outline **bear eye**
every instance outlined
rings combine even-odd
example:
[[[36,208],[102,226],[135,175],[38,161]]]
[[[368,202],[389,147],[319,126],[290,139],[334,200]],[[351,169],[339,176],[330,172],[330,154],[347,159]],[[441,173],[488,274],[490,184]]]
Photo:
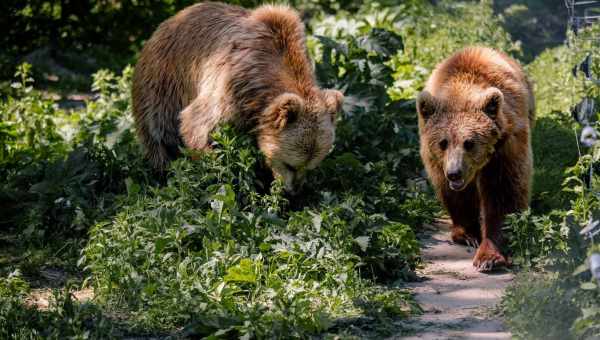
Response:
[[[296,172],[296,168],[295,168],[290,165],[286,163],[283,163],[287,169],[288,171],[292,172]]]
[[[464,149],[468,151],[472,150],[474,146],[474,142],[471,140],[466,140],[463,145],[464,145]]]
[[[448,145],[448,141],[445,139],[443,139],[443,140],[439,142],[439,146],[442,151],[443,149],[443,151],[447,149]]]
[[[297,120],[298,116],[297,112],[291,110],[287,112],[287,124],[291,124],[295,122]]]

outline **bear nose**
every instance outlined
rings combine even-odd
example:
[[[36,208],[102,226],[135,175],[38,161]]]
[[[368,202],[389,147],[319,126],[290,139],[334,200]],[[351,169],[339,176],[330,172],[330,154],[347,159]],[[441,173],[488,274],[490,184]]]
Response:
[[[459,169],[455,169],[457,170],[452,170],[447,173],[447,178],[451,181],[457,181],[462,179],[462,171]]]

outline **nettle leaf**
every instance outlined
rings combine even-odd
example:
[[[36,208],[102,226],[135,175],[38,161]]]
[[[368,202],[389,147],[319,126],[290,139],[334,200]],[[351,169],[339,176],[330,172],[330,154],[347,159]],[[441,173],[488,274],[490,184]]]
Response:
[[[370,237],[368,236],[359,236],[354,239],[354,241],[358,244],[361,249],[361,251],[366,252],[369,246],[370,241]]]
[[[155,240],[154,245],[155,252],[156,254],[160,254],[167,246],[169,244],[170,240],[165,238],[159,238]]]
[[[321,44],[323,45],[324,51],[329,51],[334,50],[344,55],[348,55],[348,46],[344,44],[338,42],[328,37],[317,35],[313,36],[318,39]]]
[[[582,273],[584,273],[590,270],[590,266],[589,263],[584,262],[575,268],[575,269],[571,275],[576,276]]]
[[[593,316],[600,315],[600,308],[596,307],[592,307],[590,308],[582,308],[582,314],[583,318],[588,318]]]
[[[232,189],[231,185],[227,184],[219,187],[217,193],[212,197],[211,204],[211,208],[218,214],[222,213],[224,208],[228,209],[235,206],[235,194]]]
[[[373,79],[371,80],[371,84],[376,85],[384,86],[393,82],[392,71],[389,67],[384,64],[378,63],[374,63],[369,61],[370,74]]]
[[[258,280],[254,268],[254,262],[249,259],[242,259],[238,265],[231,267],[227,270],[227,274],[223,277],[225,282],[241,282],[254,283]]]
[[[598,287],[597,286],[594,282],[585,282],[580,285],[581,289],[586,290],[594,290]]]
[[[322,219],[321,215],[315,214],[313,217],[312,221],[313,225],[315,228],[315,230],[317,233],[320,232],[322,223]]]
[[[223,201],[222,201],[218,199],[213,199],[210,204],[213,211],[219,214],[222,212],[223,208]]]
[[[368,35],[357,39],[359,46],[369,52],[374,52],[384,57],[388,58],[394,55],[399,51],[403,50],[404,47],[402,37],[394,32],[379,28],[375,28],[370,31]]]
[[[344,114],[351,116],[355,115],[369,111],[372,106],[372,98],[367,97],[363,96],[353,95],[347,95],[344,100]]]

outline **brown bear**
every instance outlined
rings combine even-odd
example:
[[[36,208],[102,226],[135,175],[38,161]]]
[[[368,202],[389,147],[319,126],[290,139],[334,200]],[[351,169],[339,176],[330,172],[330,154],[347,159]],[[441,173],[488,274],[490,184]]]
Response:
[[[534,97],[531,85],[519,64],[503,53],[489,48],[471,47],[458,52],[442,62],[436,67],[417,99],[417,109],[419,118],[420,152],[426,170],[439,198],[443,203],[452,220],[451,236],[455,242],[479,244],[473,263],[478,270],[485,271],[508,264],[507,258],[501,250],[503,245],[502,227],[505,215],[528,208],[533,167],[530,131],[534,123]]]
[[[292,193],[302,183],[306,170],[315,168],[324,158],[332,147],[335,135],[335,116],[342,106],[343,95],[337,90],[324,90],[317,87],[312,65],[306,51],[304,27],[297,12],[287,7],[266,5],[250,10],[219,3],[201,3],[186,8],[161,24],[144,46],[134,72],[132,94],[134,115],[139,137],[146,150],[146,154],[156,168],[164,170],[169,161],[178,155],[180,146],[203,150],[208,148],[210,132],[219,124],[227,122],[255,134],[258,144],[275,176],[283,177],[285,188]]]

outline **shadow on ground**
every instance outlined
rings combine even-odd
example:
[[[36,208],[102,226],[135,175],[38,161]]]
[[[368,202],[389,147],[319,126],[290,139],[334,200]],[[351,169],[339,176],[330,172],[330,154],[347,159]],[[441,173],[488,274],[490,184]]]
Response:
[[[469,339],[509,339],[510,335],[505,329],[500,318],[492,315],[492,309],[500,300],[505,288],[511,283],[513,276],[510,271],[501,271],[491,274],[478,273],[472,265],[473,249],[453,243],[450,239],[448,221],[441,221],[425,231],[422,236],[423,249],[422,254],[425,266],[419,273],[428,280],[409,284],[416,295],[417,302],[422,306],[424,311],[423,315],[408,321],[416,335],[410,339],[450,339],[458,337]]]

